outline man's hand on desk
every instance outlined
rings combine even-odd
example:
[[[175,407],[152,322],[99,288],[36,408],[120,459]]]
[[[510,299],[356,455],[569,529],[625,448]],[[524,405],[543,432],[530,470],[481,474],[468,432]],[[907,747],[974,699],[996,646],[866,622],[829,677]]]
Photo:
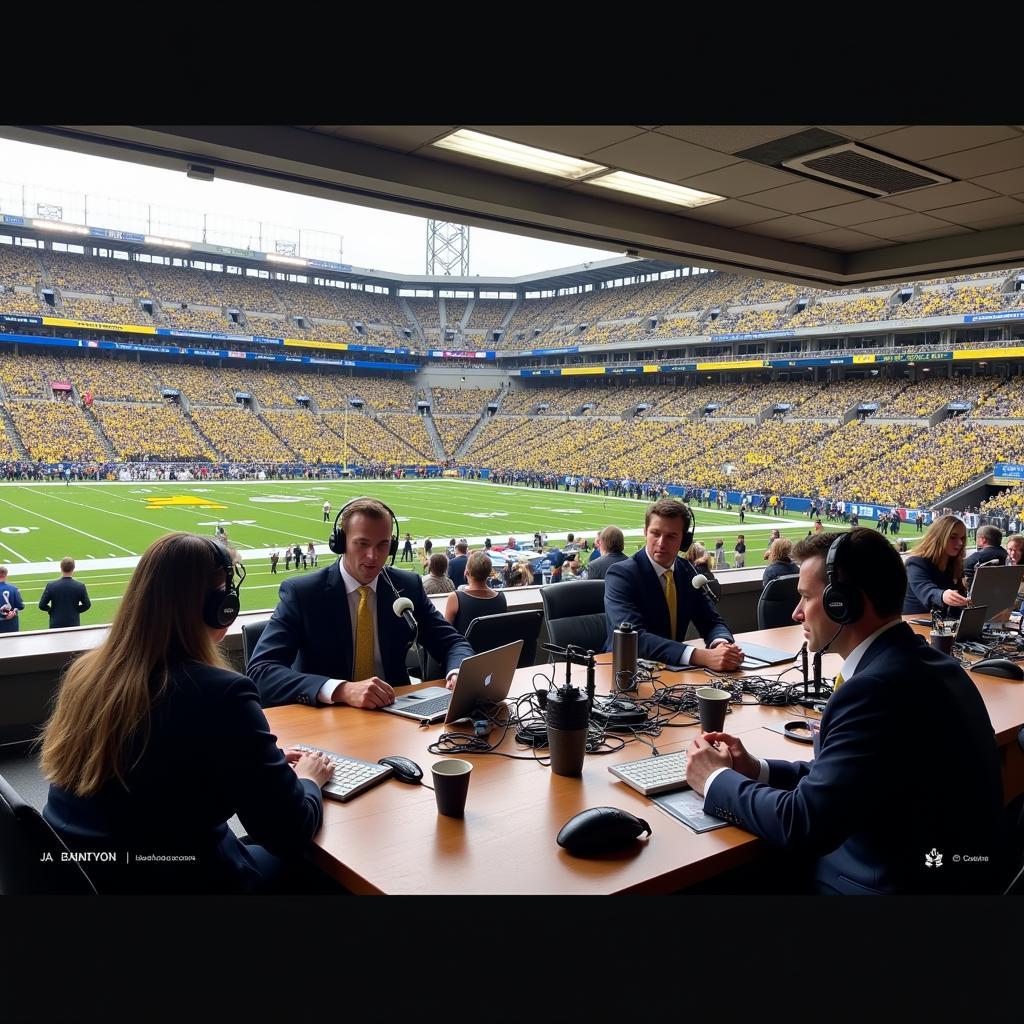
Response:
[[[715,771],[721,768],[731,768],[750,778],[755,780],[759,777],[761,765],[759,761],[747,752],[740,740],[729,734],[712,732],[694,739],[688,751],[686,770],[687,784],[703,796],[707,778]]]
[[[717,671],[730,671],[738,668],[742,663],[744,656],[742,649],[734,643],[722,642],[715,646],[705,649],[695,648],[689,663]]]
[[[360,708],[374,709],[390,705],[395,702],[395,693],[393,688],[385,681],[375,676],[365,680],[344,682],[334,691],[333,702]]]
[[[446,679],[446,687],[449,689],[453,689],[458,677],[458,670],[456,669],[449,673]]]

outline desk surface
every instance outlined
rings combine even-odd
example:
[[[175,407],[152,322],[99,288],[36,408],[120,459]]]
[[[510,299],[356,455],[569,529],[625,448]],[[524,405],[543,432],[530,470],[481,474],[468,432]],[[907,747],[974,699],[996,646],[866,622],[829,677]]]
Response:
[[[390,780],[346,804],[325,800],[324,824],[316,838],[315,861],[352,891],[363,893],[440,894],[592,894],[673,891],[698,882],[756,857],[760,842],[747,832],[731,826],[698,835],[610,774],[609,764],[646,757],[651,751],[638,741],[611,755],[586,755],[582,778],[558,777],[515,743],[510,731],[499,750],[526,758],[517,761],[491,754],[465,755],[474,764],[464,820],[438,816],[432,791]],[[401,717],[346,707],[312,708],[296,705],[271,709],[266,713],[283,746],[304,742],[371,761],[388,754],[402,754],[419,763],[427,775],[436,756],[426,751],[444,729],[439,723],[425,727]],[[563,823],[584,808],[606,805],[623,808],[650,822],[654,833],[631,853],[584,859],[573,857],[556,845],[555,838]],[[811,749],[763,727],[810,713],[798,708],[734,706],[725,729],[740,736],[755,756],[807,760]],[[1001,744],[1010,744],[1024,720],[1024,684],[975,675]],[[654,740],[660,752],[683,750],[697,731],[697,723],[682,714]],[[801,628],[797,626],[742,635],[738,638],[785,650],[797,650],[802,640]],[[517,671],[511,695],[527,692],[541,665]],[[697,671],[662,675],[665,681],[703,686],[706,676]],[[838,655],[829,654],[822,660],[825,678],[833,676],[842,662]],[[608,692],[610,667],[603,663],[597,673],[597,693]],[[772,677],[791,666],[781,665],[761,673]],[[797,668],[786,679],[800,681]]]

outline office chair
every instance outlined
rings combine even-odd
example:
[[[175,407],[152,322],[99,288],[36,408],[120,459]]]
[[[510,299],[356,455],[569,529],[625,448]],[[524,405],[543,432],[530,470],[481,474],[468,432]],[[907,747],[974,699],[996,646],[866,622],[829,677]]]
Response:
[[[541,592],[550,643],[562,647],[572,644],[599,652],[604,650],[607,638],[607,620],[604,609],[604,580],[586,580],[554,584],[542,587]]]
[[[502,646],[520,639],[525,641],[516,667],[520,668],[535,664],[536,647],[543,615],[541,610],[522,610],[477,617],[471,621],[466,633],[466,640],[478,654]]]
[[[247,622],[242,624],[242,637],[244,660],[244,664],[247,669],[250,660],[257,644],[262,634],[269,622],[269,619],[252,622]]]
[[[758,630],[793,625],[792,614],[800,601],[797,591],[799,575],[793,574],[772,579],[763,590],[759,598],[757,608],[757,616]]]
[[[78,862],[61,860],[68,849],[38,811],[23,801],[6,780],[0,775],[0,895],[53,895],[96,894],[96,889]]]

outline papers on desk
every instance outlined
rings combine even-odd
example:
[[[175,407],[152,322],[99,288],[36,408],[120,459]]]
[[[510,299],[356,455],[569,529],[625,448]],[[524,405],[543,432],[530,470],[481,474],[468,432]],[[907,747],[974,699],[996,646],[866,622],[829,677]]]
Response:
[[[698,834],[723,827],[730,824],[724,820],[705,813],[703,809],[704,798],[691,789],[677,791],[648,797],[669,814]]]

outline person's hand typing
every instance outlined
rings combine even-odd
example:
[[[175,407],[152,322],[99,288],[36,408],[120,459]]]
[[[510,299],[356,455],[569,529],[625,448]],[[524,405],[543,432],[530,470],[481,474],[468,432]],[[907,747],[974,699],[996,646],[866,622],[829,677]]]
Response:
[[[445,684],[448,689],[453,689],[457,680],[458,676],[458,670],[451,672],[446,679],[446,684]]]
[[[365,680],[344,682],[334,693],[334,703],[343,703],[354,707],[374,709],[390,705],[395,702],[395,694],[393,688],[385,681],[375,676]]]
[[[300,779],[304,778],[312,780],[321,787],[332,778],[333,770],[333,764],[327,756],[318,752],[300,752],[300,756],[293,766],[296,774]]]
[[[943,602],[950,607],[967,607],[970,603],[969,599],[953,589],[948,589],[943,592]]]

